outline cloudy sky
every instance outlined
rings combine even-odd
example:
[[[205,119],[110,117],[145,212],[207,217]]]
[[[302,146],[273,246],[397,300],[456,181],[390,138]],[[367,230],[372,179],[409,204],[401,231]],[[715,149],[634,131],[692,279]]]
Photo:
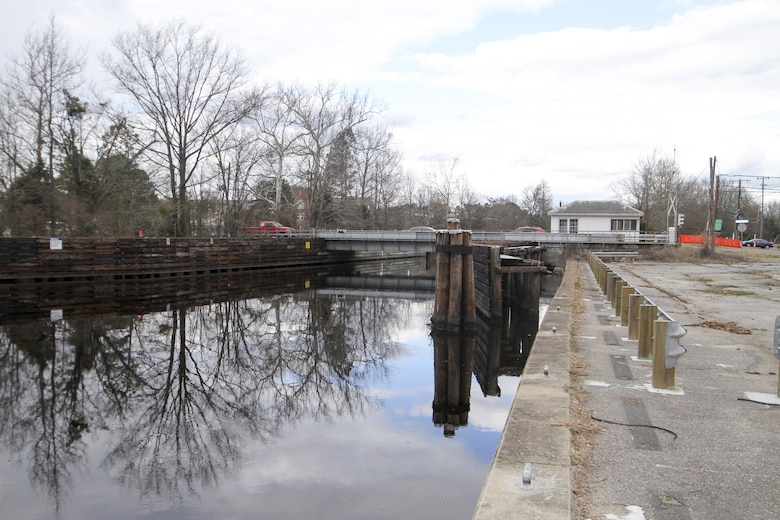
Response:
[[[134,30],[138,23],[158,23],[177,18],[202,27],[243,51],[260,83],[277,80],[322,83],[334,81],[350,90],[367,92],[387,106],[383,116],[392,128],[407,168],[422,177],[434,161],[458,159],[458,173],[465,174],[473,191],[488,198],[522,194],[523,189],[546,179],[557,201],[612,198],[614,181],[632,170],[638,160],[653,153],[677,160],[683,174],[707,178],[709,157],[717,156],[718,174],[758,190],[764,178],[769,197],[780,184],[780,0],[299,0],[292,2],[261,0],[25,0],[5,9],[0,24],[0,62],[19,52],[26,31],[43,29],[52,13],[74,46],[87,48],[92,68],[99,71],[96,55],[110,48],[110,38],[120,31]]]

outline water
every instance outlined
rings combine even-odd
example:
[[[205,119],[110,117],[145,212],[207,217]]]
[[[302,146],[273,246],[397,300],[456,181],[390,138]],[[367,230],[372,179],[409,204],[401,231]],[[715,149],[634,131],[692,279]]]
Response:
[[[517,387],[522,338],[536,331],[504,326],[489,326],[471,346],[432,339],[428,326],[433,308],[433,293],[329,287],[326,277],[293,276],[282,291],[278,275],[263,275],[254,284],[235,280],[204,295],[203,288],[165,288],[93,294],[87,299],[74,301],[71,289],[67,297],[8,295],[0,324],[0,493],[4,518],[250,519],[360,519],[471,518]],[[451,415],[434,420],[432,403],[452,400],[445,387],[458,372],[453,359],[469,370],[456,389],[455,403],[443,403]]]

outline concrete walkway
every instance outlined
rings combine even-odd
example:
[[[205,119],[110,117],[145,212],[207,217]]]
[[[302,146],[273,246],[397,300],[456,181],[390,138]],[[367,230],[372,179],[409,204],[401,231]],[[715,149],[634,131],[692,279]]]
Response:
[[[652,363],[636,358],[638,342],[627,339],[627,333],[586,262],[569,262],[561,286],[542,324],[474,516],[474,520],[574,518],[573,505],[583,504],[588,514],[583,518],[640,520],[693,519],[780,519],[780,407],[778,401],[778,360],[772,355],[775,319],[780,313],[780,252],[755,252],[752,262],[725,264],[672,264],[641,261],[609,264],[622,278],[688,330],[680,342],[688,351],[678,361],[674,388],[661,392],[652,389]],[[576,346],[587,365],[579,386],[587,392],[593,423],[604,427],[594,438],[585,492],[573,500],[571,463],[569,351]]]

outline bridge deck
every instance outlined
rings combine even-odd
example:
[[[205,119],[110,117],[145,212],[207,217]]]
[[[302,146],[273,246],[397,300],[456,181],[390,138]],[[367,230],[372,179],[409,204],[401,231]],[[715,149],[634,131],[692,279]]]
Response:
[[[426,231],[420,232],[410,231],[350,230],[319,230],[312,233],[318,238],[325,240],[327,250],[338,251],[375,251],[398,252],[433,252],[436,240],[436,232]],[[472,243],[509,243],[545,245],[578,244],[596,245],[627,244],[664,244],[668,242],[668,235],[662,234],[604,232],[560,233],[522,233],[479,231],[472,231]]]

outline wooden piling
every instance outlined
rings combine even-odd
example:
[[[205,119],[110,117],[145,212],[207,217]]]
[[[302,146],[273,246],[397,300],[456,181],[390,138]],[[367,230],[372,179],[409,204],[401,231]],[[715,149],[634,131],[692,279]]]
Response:
[[[634,293],[635,289],[629,285],[627,285],[622,287],[621,299],[620,302],[619,315],[621,319],[621,326],[628,326],[629,322],[629,303],[630,296]]]
[[[463,255],[456,253],[450,253],[448,309],[447,314],[447,330],[456,331],[460,328],[460,324],[463,300],[462,301],[463,278]],[[460,230],[450,234],[450,244],[456,248],[463,246],[463,234]]]
[[[432,323],[434,330],[445,330],[449,333],[454,333],[463,329],[476,330],[476,303],[474,263],[470,232],[457,229],[459,225],[457,219],[450,219],[448,223],[448,231],[437,232],[436,239],[437,269],[436,274],[436,291]]]
[[[639,317],[640,307],[644,300],[644,296],[638,293],[634,293],[629,296],[628,325],[628,340],[637,340],[639,336]]]
[[[652,385],[654,389],[668,389],[674,386],[675,380],[675,368],[666,369],[666,338],[669,322],[664,320],[655,320],[654,325],[653,354]]]
[[[613,307],[615,311],[615,316],[619,317],[622,307],[622,288],[628,285],[626,281],[621,278],[616,281],[614,289],[613,303]]]
[[[501,265],[500,256],[500,249],[497,245],[490,248],[490,300],[491,314],[493,318],[502,318],[502,286],[503,276],[500,270]]]
[[[637,356],[641,359],[652,359],[653,355],[653,324],[657,317],[657,306],[653,305],[640,305],[640,313],[638,337],[639,343]]]
[[[449,271],[450,255],[442,252],[437,252],[436,267],[436,287],[433,318],[433,329],[440,330],[446,327],[446,323],[449,295]],[[436,235],[436,249],[440,250],[449,245],[449,233],[445,232],[438,232]]]
[[[472,330],[476,330],[476,322],[477,318],[475,286],[474,256],[472,250],[472,237],[471,233],[463,233],[463,240],[464,252],[463,259],[462,293],[463,295],[463,323],[465,329]]]

